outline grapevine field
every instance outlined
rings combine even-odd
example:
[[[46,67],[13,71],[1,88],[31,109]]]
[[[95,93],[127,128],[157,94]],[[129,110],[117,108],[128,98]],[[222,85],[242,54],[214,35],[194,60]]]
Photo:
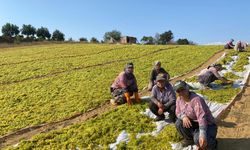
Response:
[[[127,62],[133,62],[135,66],[135,72],[140,92],[147,84],[153,61],[160,60],[163,66],[170,74],[171,78],[184,74],[196,68],[220,50],[223,46],[181,46],[177,45],[163,46],[141,45],[120,45],[90,44],[56,44],[50,45],[8,48],[0,49],[0,103],[1,107],[0,112],[0,135],[2,136],[20,129],[32,126],[61,120],[80,112],[83,113],[104,103],[111,98],[109,87],[116,76],[123,70],[124,66]],[[108,149],[110,144],[115,142],[118,135],[124,130],[129,133],[129,143],[122,142],[117,145],[117,149],[171,149],[170,142],[176,142],[180,141],[180,137],[173,125],[166,126],[158,136],[145,135],[137,138],[137,133],[151,133],[156,127],[154,121],[141,113],[148,107],[146,102],[128,107],[123,105],[92,119],[65,128],[60,130],[56,130],[35,136],[29,141],[23,141],[19,143],[17,147],[9,147],[6,149],[93,149],[97,148]],[[221,103],[227,103],[241,90],[238,88],[224,88],[216,91],[204,90],[198,90],[197,93],[207,96],[210,101]],[[238,54],[230,51],[220,62],[226,64],[231,61],[231,56],[238,55],[239,59],[233,66],[232,70],[239,72],[244,71],[244,66],[248,64],[249,53],[244,53]],[[242,78],[229,72],[224,75],[233,80]],[[185,80],[189,82],[196,81],[196,76]]]

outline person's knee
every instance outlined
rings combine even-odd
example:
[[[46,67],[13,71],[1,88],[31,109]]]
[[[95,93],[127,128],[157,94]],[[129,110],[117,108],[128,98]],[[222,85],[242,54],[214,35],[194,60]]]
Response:
[[[156,109],[156,105],[151,99],[148,105],[149,107],[149,108],[151,111]]]
[[[195,133],[194,132],[193,140],[195,145],[199,146],[199,132]]]
[[[178,129],[183,128],[183,124],[181,119],[178,118],[175,123],[176,128]]]

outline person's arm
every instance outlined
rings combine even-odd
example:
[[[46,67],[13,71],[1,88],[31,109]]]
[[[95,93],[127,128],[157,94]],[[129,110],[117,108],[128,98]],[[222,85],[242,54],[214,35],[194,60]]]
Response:
[[[155,103],[157,105],[158,105],[157,94],[156,90],[157,89],[153,88],[151,94],[152,92],[151,97],[151,101]]]
[[[120,87],[126,91],[127,91],[127,86],[126,81],[127,83],[125,73],[121,73],[119,76],[119,79]]]
[[[227,79],[223,77],[221,77],[221,76],[218,72],[213,66],[211,69],[209,69],[216,77],[224,83],[228,82],[227,81]]]
[[[168,102],[164,104],[165,108],[169,108],[171,106],[176,103],[176,95],[171,85],[168,83],[169,84],[168,87],[168,91],[169,89],[168,94],[169,101]]]
[[[176,116],[177,118],[182,120],[185,116],[186,118],[186,116],[181,110],[181,101],[179,96],[176,101],[176,111],[175,109]]]
[[[232,48],[235,46],[232,42],[229,42],[228,45]]]
[[[163,108],[163,106],[161,102],[157,99],[157,93],[156,89],[157,91],[156,87],[153,87],[152,91],[152,95],[151,98],[152,102],[154,102],[159,108]]]
[[[196,97],[194,101],[194,111],[197,118],[197,119],[199,126],[199,138],[205,138],[206,140],[207,136],[207,123],[208,125],[206,118],[206,114],[204,108],[205,110],[205,105],[206,105],[205,101],[201,98],[200,97]]]

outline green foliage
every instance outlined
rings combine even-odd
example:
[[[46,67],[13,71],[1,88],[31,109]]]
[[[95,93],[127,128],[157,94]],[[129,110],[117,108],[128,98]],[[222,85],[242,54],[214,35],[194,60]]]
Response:
[[[131,138],[130,140],[127,145],[126,144],[127,149],[157,149],[170,150],[172,149],[170,143],[171,142],[179,142],[181,139],[181,137],[177,131],[174,125],[168,125],[156,136],[148,135],[144,135],[141,137],[137,139],[134,137],[137,135],[133,135],[129,137]]]
[[[154,42],[154,38],[151,36],[143,36],[141,40],[142,43],[145,44],[153,44]]]
[[[77,147],[83,149],[91,149],[95,148],[99,145],[107,148],[109,144],[114,142],[122,130],[126,130],[127,133],[152,132],[155,128],[155,125],[150,118],[139,113],[144,110],[148,105],[144,104],[142,105],[134,105],[128,108],[127,105],[120,106],[114,110],[113,110],[98,117],[87,121],[81,124],[74,125],[61,130],[53,131],[45,134],[41,134],[36,136],[30,141],[24,141],[19,144],[17,148],[9,148],[12,149],[22,149],[26,148],[31,149],[35,148],[36,149],[74,149]],[[125,143],[119,145],[120,149],[121,148],[125,147]],[[176,134],[170,134],[171,137]]]
[[[231,72],[228,72],[224,74],[224,77],[227,79],[233,80],[237,80],[241,78],[242,77],[240,77],[236,75]]]
[[[239,52],[238,57],[239,55],[239,60],[237,62],[233,67],[232,70],[238,72],[243,72],[245,70],[244,67],[244,66],[249,64],[249,60],[248,57],[250,56],[250,52],[248,51],[246,52]]]
[[[175,42],[179,45],[189,45],[191,43],[186,39],[179,39]]]
[[[88,42],[87,38],[82,37],[78,39],[80,40],[78,41],[83,42]]]
[[[65,39],[64,40],[64,35],[61,31],[57,30],[55,30],[52,35],[52,40],[59,41],[64,41]]]
[[[14,36],[18,35],[20,31],[19,32],[19,27],[16,25],[10,23],[6,23],[6,24],[2,26],[2,30],[3,36],[11,37]]]
[[[34,36],[36,33],[36,28],[29,24],[30,25],[27,25],[23,24],[21,31],[22,34],[27,36],[28,37],[32,35],[34,38]]]
[[[237,56],[238,54],[238,52],[233,50],[229,50],[231,51],[227,51],[225,57],[221,59],[218,63],[224,65],[230,62],[231,61],[233,61],[232,56]]]
[[[200,90],[196,92],[199,93],[203,95],[207,96],[210,101],[221,103],[227,103],[231,101],[234,96],[236,96],[237,92],[238,94],[240,90],[239,88],[233,89],[235,88],[225,88],[227,89],[213,90]]]
[[[161,34],[160,35],[160,40],[159,38],[160,44],[166,44],[171,41],[174,37],[172,31],[170,30],[165,32]]]
[[[51,35],[48,29],[44,27],[40,27],[42,28],[38,28],[37,31],[37,37],[44,40],[46,39],[50,39]]]
[[[193,76],[189,78],[187,78],[184,80],[187,82],[198,82],[198,76]]]
[[[57,121],[79,112],[84,112],[101,104],[111,98],[109,88],[114,79],[123,69],[126,62],[133,61],[135,68],[135,74],[138,84],[140,90],[147,85],[149,74],[152,68],[152,62],[159,59],[162,63],[162,66],[169,72],[171,77],[180,75],[193,69],[205,61],[221,48],[217,46],[174,46],[136,45],[124,46],[120,45],[78,44],[63,44],[59,45],[36,46],[17,48],[10,48],[0,54],[0,59],[2,64],[10,64],[0,66],[0,105],[3,107],[0,111],[0,135],[25,127],[53,121]],[[18,83],[13,83],[13,81],[26,80]],[[35,78],[40,76],[46,76],[42,78]],[[58,74],[52,74],[58,72]]]
[[[99,41],[94,37],[93,37],[90,39],[90,43],[99,43]]]
[[[104,41],[107,42],[111,42],[111,41],[115,42],[115,43],[120,41],[121,36],[121,32],[116,30],[111,30],[113,31],[107,32],[105,33],[103,39],[104,37]]]

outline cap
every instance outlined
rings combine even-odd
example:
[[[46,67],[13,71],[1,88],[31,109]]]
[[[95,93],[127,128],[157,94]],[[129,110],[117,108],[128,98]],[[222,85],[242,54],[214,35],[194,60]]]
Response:
[[[174,90],[176,91],[180,89],[188,89],[187,86],[186,82],[182,81],[183,80],[180,80],[176,81],[176,82],[174,86]]]
[[[166,81],[166,79],[163,74],[158,74],[160,75],[157,75],[156,79],[157,83],[159,81]]]
[[[128,63],[127,63],[125,67],[126,68],[134,68],[134,66],[132,62]]]
[[[154,65],[157,66],[157,65],[161,65],[161,62],[159,61],[155,61]]]

